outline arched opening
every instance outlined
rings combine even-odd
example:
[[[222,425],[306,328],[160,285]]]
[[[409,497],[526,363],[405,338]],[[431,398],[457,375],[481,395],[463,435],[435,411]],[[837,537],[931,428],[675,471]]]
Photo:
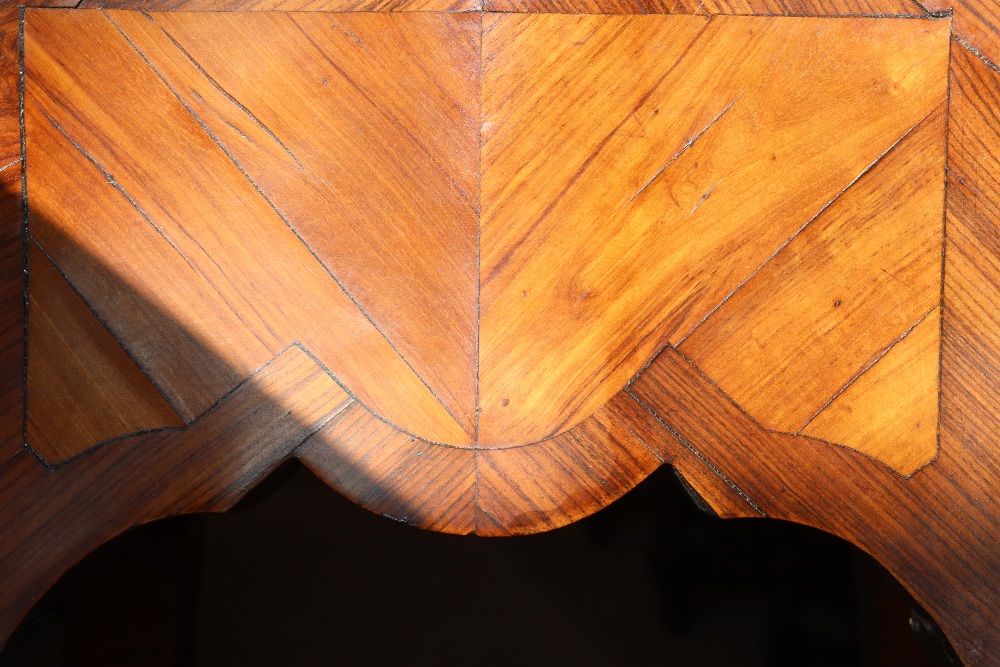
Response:
[[[696,509],[670,469],[661,469],[619,501],[583,521],[553,532],[521,538],[475,539],[415,530],[366,512],[333,492],[293,460],[274,472],[229,514],[177,517],[132,530],[100,548],[75,567],[39,602],[0,656],[0,665],[156,665],[469,664],[644,664],[768,666],[928,666],[948,663],[946,647],[933,645],[933,632],[914,633],[911,600],[876,562],[846,542],[812,529],[779,521],[720,520]]]

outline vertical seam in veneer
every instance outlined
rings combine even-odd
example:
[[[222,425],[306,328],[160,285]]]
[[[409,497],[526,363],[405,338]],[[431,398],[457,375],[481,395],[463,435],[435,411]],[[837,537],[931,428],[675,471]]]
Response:
[[[483,24],[486,13],[479,11],[479,67],[478,71],[479,85],[479,109],[477,129],[478,169],[477,252],[476,321],[475,334],[476,353],[474,370],[475,374],[474,433],[473,445],[474,449],[474,531],[478,536],[479,530],[479,450],[480,394],[480,359],[482,264],[482,219],[483,215],[482,202],[483,176],[483,138],[482,133],[484,104],[483,106],[484,89],[484,35]],[[485,0],[479,0],[482,6]]]
[[[939,311],[938,361],[937,390],[936,447],[934,459],[940,454],[941,444],[941,427],[942,417],[944,337],[945,301],[947,241],[948,199],[948,176],[951,100],[952,58],[953,41],[951,38],[955,20],[952,17],[949,21],[949,30],[944,131],[944,154],[942,175],[943,181],[941,251],[941,267]]]

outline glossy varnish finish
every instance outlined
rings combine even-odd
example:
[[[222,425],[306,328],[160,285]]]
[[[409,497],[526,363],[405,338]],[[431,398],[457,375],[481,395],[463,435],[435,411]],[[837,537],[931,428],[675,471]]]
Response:
[[[842,536],[874,554],[934,614],[968,664],[997,664],[1000,509],[990,495],[1000,480],[996,451],[997,284],[1000,74],[968,35],[913,3],[655,6],[606,2],[487,6],[521,13],[493,14],[428,4],[215,3],[187,2],[104,2],[109,11],[28,10],[24,23],[24,95],[19,101],[16,67],[4,76],[7,201],[4,354],[13,369],[0,421],[5,433],[0,494],[4,582],[0,635],[9,632],[28,604],[82,553],[135,523],[182,511],[221,510],[287,456],[298,456],[324,481],[372,511],[425,529],[506,536],[552,529],[598,511],[666,462],[722,517],[767,516],[803,522]],[[29,235],[21,239],[18,101],[24,110]],[[7,14],[4,48],[16,54],[18,14]],[[424,9],[413,13],[323,13],[351,9]],[[27,312],[26,391],[20,387]],[[798,18],[710,14],[816,14]]]

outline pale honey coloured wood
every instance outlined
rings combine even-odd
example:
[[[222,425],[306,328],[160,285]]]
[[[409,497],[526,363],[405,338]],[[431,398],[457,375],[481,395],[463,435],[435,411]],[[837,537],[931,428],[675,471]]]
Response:
[[[366,403],[398,425],[431,440],[464,445],[472,439],[381,329],[297,236],[293,226],[213,134],[196,110],[185,104],[152,63],[109,14],[82,12],[40,12],[25,32],[26,84],[25,105],[29,155],[57,154],[89,162],[90,183],[76,176],[80,188],[100,189],[120,206],[135,208],[132,216],[150,238],[146,251],[115,261],[119,251],[99,237],[87,252],[122,272],[121,280],[166,311],[191,307],[185,289],[217,302],[176,320],[197,322],[191,334],[242,377],[293,341],[301,341]],[[71,220],[59,207],[73,207],[73,199],[61,189],[61,181],[51,180],[52,195],[31,212],[38,221],[31,225],[32,233],[58,264],[62,258],[46,246],[45,235]],[[165,282],[141,257],[155,247],[179,268],[195,274],[190,279]],[[167,392],[199,391],[207,383],[171,381],[151,371]],[[87,119],[68,113],[73,104],[67,94],[101,111]],[[164,344],[152,327],[134,331],[137,345]],[[229,388],[215,381],[213,394],[190,411],[198,415]],[[136,355],[141,363],[171,365],[178,363],[165,354]],[[208,324],[216,312],[235,321],[225,327]],[[381,369],[378,378],[364,372],[373,362]],[[51,150],[42,138],[51,136],[62,148]],[[99,293],[80,289],[87,298],[100,299]],[[71,281],[77,281],[77,273],[63,267]],[[28,171],[29,188],[38,172]],[[58,83],[72,79],[69,89]],[[258,349],[252,361],[244,357]],[[106,312],[105,321],[117,320]]]
[[[315,13],[275,15],[258,13],[158,14],[152,21],[135,12],[107,13],[205,125],[321,261],[340,282],[471,437],[475,427],[475,401],[478,175],[478,75],[479,27],[473,17],[423,13],[403,20],[389,14],[336,17]],[[324,109],[322,115],[302,115],[302,109]],[[211,35],[227,35],[224,48]],[[297,47],[275,49],[273,40]],[[268,33],[268,42],[255,38]]]
[[[967,664],[998,664],[998,481],[997,333],[1000,105],[988,3],[962,4],[954,26],[910,1],[777,3],[495,2],[482,13],[478,4],[85,0],[110,10],[28,10],[24,16],[24,90],[18,94],[18,12],[2,14],[0,144],[11,156],[3,165],[3,359],[0,398],[0,545],[0,614],[0,636],[7,636],[28,605],[83,553],[133,524],[182,511],[221,510],[287,456],[298,456],[320,478],[369,510],[415,526],[458,534],[511,535],[553,529],[598,511],[666,462],[722,517],[773,517],[806,523],[850,540],[878,558],[938,620]],[[21,167],[27,184],[27,238],[19,226]],[[19,151],[18,107],[23,107],[26,153]],[[813,17],[720,15],[802,13]]]
[[[870,369],[880,375],[906,347],[890,352],[940,305],[943,238],[945,107],[941,104],[889,149],[877,162],[802,229],[774,259],[765,263],[677,347],[765,428],[791,433],[803,432],[820,437],[837,432],[841,437],[827,439],[845,444],[844,435],[870,453],[898,449],[893,461],[908,460],[899,470],[908,474],[934,457],[937,449],[938,344],[940,329],[937,316],[919,332],[927,351],[898,369],[913,397],[914,418],[926,426],[902,437],[903,428],[872,428],[871,414],[851,411],[843,400],[838,404],[840,429],[825,428],[824,410]],[[866,398],[872,411],[895,397]],[[899,419],[899,410],[885,409],[885,419]],[[894,448],[883,440],[899,438]]]
[[[813,280],[826,288],[830,274],[863,266],[884,289],[858,299],[874,311],[899,309],[898,326],[866,342],[870,319],[845,328],[829,339],[859,341],[839,361],[843,379],[828,391],[750,371],[740,378],[769,381],[781,394],[763,397],[762,421],[794,432],[853,374],[935,304],[940,291],[944,103],[946,91],[948,25],[928,20],[899,21],[898,42],[882,42],[883,23],[870,20],[800,19],[784,30],[776,19],[506,15],[488,18],[484,26],[484,112],[481,327],[480,336],[480,441],[487,445],[535,441],[565,430],[605,403],[666,343],[678,343],[807,226],[918,126],[912,163],[917,180],[904,188],[885,182],[891,166],[877,172],[857,190],[876,191],[889,202],[861,215],[882,221],[881,208],[902,209],[892,227],[902,241],[859,233],[858,245],[816,252],[841,256]],[[826,377],[822,368],[808,368],[823,352],[804,358],[793,339],[829,331],[811,329],[807,313],[798,333],[776,329],[783,342],[774,346],[758,337],[741,339]],[[575,68],[616,71],[603,62],[619,58],[616,46],[631,54],[618,77],[632,98]],[[743,349],[720,340],[711,351],[739,367]],[[780,415],[790,395],[816,401],[788,420]],[[892,274],[914,264],[914,293],[892,282]],[[832,311],[835,296],[813,307]],[[901,57],[910,50],[923,54],[918,61]],[[845,294],[848,314],[858,304]],[[755,307],[782,309],[757,299]],[[777,290],[763,278],[754,284]]]
[[[940,344],[941,308],[935,308],[881,355],[872,366],[851,379],[810,422],[801,429],[800,433],[830,442],[840,443],[871,456],[903,474],[910,475],[932,461],[938,453],[938,413],[939,395],[937,384],[940,374]]]

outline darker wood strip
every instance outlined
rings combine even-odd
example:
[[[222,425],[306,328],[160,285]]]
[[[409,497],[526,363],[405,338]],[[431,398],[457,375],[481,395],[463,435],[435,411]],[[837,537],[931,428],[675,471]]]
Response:
[[[634,487],[660,465],[660,461],[607,407],[568,431],[545,441],[528,446],[494,450],[483,449],[478,452],[478,494],[480,511],[488,520],[480,520],[478,534],[486,536],[534,533],[557,528],[587,516],[606,506]]]
[[[296,346],[280,355],[227,398],[223,403],[189,428],[123,440],[105,446],[53,472],[24,451],[0,466],[0,507],[5,508],[0,519],[0,600],[0,643],[7,638],[30,605],[73,564],[92,549],[130,527],[162,517],[191,512],[225,511],[340,409],[348,398],[328,375]]]
[[[995,68],[1000,65],[1000,3],[996,0],[919,0],[920,4],[930,13],[946,15],[949,11],[953,11],[953,33],[960,44],[988,62]]]
[[[760,517],[760,512],[725,479],[713,471],[689,449],[684,446],[683,442],[662,423],[643,405],[626,390],[616,395],[606,406],[611,414],[649,448],[662,461],[671,465],[676,472],[720,518]]]
[[[319,478],[354,502],[369,510],[392,520],[425,529],[461,534],[472,534],[475,529],[475,451],[437,445],[408,436],[375,417],[355,401],[339,415],[297,449],[296,455]]]
[[[19,82],[19,34],[20,10],[14,6],[0,7],[0,462],[21,450],[24,437],[23,391],[24,355],[24,281],[23,219],[21,201],[21,146],[19,116],[20,99]]]
[[[997,530],[998,503],[986,488],[1000,479],[992,471],[984,482],[973,481],[985,471],[967,469],[968,447],[942,441],[942,452],[936,461],[909,480],[898,477],[889,469],[856,452],[808,438],[765,432],[672,348],[664,351],[630,389],[710,469],[736,487],[768,517],[785,519],[816,527],[848,540],[872,554],[934,615],[956,647],[973,647],[989,658],[980,664],[992,664],[1000,654],[994,620],[1000,612],[1000,556],[991,545]]]
[[[24,416],[23,405],[24,383],[24,262],[21,203],[21,164],[16,164],[0,172],[0,461],[21,450],[24,438]]]

